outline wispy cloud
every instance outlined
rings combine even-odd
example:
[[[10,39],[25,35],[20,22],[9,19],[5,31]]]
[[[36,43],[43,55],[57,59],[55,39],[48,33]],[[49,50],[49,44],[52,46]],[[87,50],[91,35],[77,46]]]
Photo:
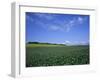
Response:
[[[69,43],[67,44],[72,43],[70,41],[66,40],[65,43]]]
[[[81,45],[88,45],[89,43],[90,42],[82,41],[78,43]]]
[[[48,25],[49,29],[56,31],[58,30],[68,32],[73,28],[76,26],[80,25],[84,22],[84,18],[80,17],[76,17],[78,18],[75,18],[67,20],[65,19],[66,20],[59,22],[53,23],[52,22],[50,26],[49,27]]]
[[[61,15],[54,14],[50,14],[46,13],[47,14],[38,13],[34,13],[34,17],[35,16],[39,19],[35,19],[36,20],[38,20],[34,22],[38,25],[41,26],[46,29],[53,31],[63,31],[67,32],[72,31],[70,30],[76,26],[83,24],[85,20],[84,17],[79,16],[71,18],[67,18],[67,16],[65,19],[61,20],[60,21]],[[35,18],[33,18],[29,16],[27,16],[28,19],[29,17],[31,21],[34,21],[34,19]]]
[[[35,13],[34,15],[42,19],[50,20],[54,19],[57,15],[53,14],[54,15],[47,13],[46,14],[40,13]]]
[[[59,30],[61,30],[59,26],[55,26],[54,24],[54,26],[50,26],[49,29],[54,31]]]
[[[28,20],[32,22],[34,22],[34,18],[30,17],[32,16],[27,15],[26,18]]]
[[[87,44],[89,43],[88,38],[89,40],[89,19],[90,19],[89,15],[85,15],[71,14],[56,14],[42,13],[38,13],[26,12],[26,27],[27,41],[34,41],[38,40],[42,42],[42,41],[54,43],[58,43],[58,44],[60,43],[72,45],[81,44]]]
[[[77,18],[74,18],[68,21],[65,26],[66,30],[65,28],[66,32],[68,32],[73,28],[76,26],[81,25],[83,22],[84,24],[84,18],[80,17],[75,17]]]
[[[73,42],[66,40],[64,43],[64,44],[69,45],[88,45],[90,43],[87,41],[73,41]]]
[[[77,20],[79,24],[82,24],[84,20],[82,17],[78,17],[78,19]]]

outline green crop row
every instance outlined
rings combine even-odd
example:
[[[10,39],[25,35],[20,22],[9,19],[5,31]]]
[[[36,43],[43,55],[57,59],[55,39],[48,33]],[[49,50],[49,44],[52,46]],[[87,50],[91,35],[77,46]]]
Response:
[[[26,46],[26,67],[32,67],[47,66],[53,66],[68,65],[78,65],[85,64],[89,64],[89,46],[44,46],[46,47],[42,46],[38,47],[32,46],[34,47],[30,46],[32,47],[29,46]]]

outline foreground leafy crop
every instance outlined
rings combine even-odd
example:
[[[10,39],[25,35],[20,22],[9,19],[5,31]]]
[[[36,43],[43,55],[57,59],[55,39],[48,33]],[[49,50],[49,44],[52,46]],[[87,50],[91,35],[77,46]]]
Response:
[[[35,67],[39,66],[37,67],[42,66],[51,66],[66,65],[76,65],[85,64],[89,64],[89,46],[69,46],[55,45],[57,46],[53,45],[48,46],[50,45],[43,45],[37,44],[39,45],[35,44],[36,45],[32,44],[34,45],[26,45],[26,67]]]

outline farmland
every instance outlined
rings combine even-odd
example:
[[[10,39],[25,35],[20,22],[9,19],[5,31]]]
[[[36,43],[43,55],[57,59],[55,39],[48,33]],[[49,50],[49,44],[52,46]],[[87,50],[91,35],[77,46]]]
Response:
[[[68,46],[59,44],[37,44],[31,43],[33,44],[26,44],[26,67],[33,67],[48,66],[54,66],[69,65],[78,65],[89,64],[89,46],[87,45]]]

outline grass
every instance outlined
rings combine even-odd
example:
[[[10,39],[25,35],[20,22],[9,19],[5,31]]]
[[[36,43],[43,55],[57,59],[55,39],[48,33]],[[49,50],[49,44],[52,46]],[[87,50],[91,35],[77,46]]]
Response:
[[[67,65],[76,65],[89,64],[89,46],[66,46],[62,45],[46,44],[27,44],[26,47],[26,67],[32,67],[47,66],[52,66]]]

